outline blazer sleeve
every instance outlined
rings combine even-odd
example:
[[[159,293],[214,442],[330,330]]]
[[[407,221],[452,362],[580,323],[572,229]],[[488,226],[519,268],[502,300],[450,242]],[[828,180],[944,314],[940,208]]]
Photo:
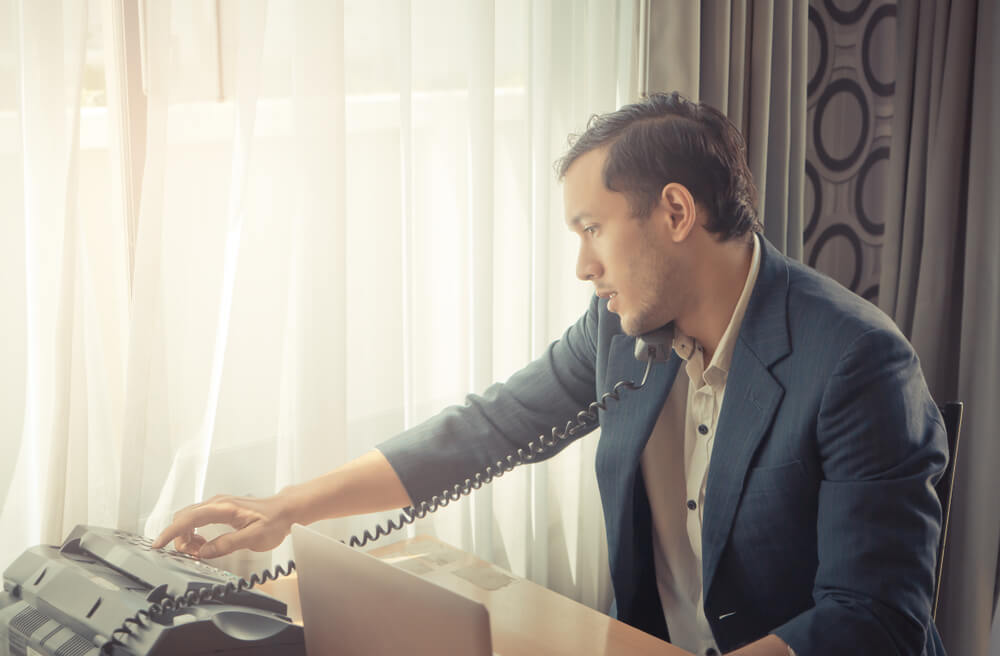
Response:
[[[449,407],[430,419],[377,446],[396,471],[414,504],[445,494],[477,474],[489,470],[495,473],[500,463],[538,439],[543,434],[550,440],[553,425],[563,427],[595,398],[595,372],[598,314],[598,298],[594,296],[586,313],[538,358],[513,375],[505,382],[492,385],[482,395],[470,394],[462,406]],[[539,461],[552,456],[573,440],[596,428],[595,422],[569,439],[562,440],[531,461]]]
[[[903,337],[892,329],[877,328],[860,335],[846,351],[826,387],[817,422],[817,446],[823,473],[818,500],[818,566],[813,591],[814,606],[773,631],[798,653],[814,655],[839,654],[906,655],[922,653],[930,617],[942,509],[933,487],[947,461],[947,442],[941,417],[926,387],[915,353]]]

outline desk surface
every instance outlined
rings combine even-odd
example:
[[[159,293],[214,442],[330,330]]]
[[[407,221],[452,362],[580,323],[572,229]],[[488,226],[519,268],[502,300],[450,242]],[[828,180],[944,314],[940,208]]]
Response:
[[[374,549],[368,553],[482,603],[489,609],[494,650],[503,656],[538,655],[565,656],[627,654],[639,656],[692,656],[687,652],[525,579],[519,578],[489,563],[428,536],[422,536]],[[289,616],[301,622],[295,576],[267,583],[262,589],[289,604]]]

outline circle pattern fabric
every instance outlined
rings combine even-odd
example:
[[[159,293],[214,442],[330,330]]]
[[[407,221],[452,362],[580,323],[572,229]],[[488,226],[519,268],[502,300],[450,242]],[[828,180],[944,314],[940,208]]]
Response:
[[[883,210],[887,177],[894,93],[896,0],[809,0],[807,145],[806,162],[804,250],[806,262],[874,303],[878,300],[879,260],[884,230]]]

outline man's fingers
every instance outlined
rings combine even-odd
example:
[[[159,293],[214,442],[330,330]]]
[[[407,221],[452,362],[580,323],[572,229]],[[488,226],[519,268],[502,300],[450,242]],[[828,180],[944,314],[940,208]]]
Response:
[[[192,506],[175,514],[174,521],[153,541],[152,548],[161,548],[176,538],[193,534],[194,530],[202,526],[215,523],[226,524],[236,527],[237,513],[237,508],[232,504],[220,501],[196,506]]]
[[[163,530],[153,542],[150,548],[159,549],[164,547],[177,537],[179,536],[179,528],[173,523]]]
[[[214,558],[226,555],[241,548],[248,548],[257,532],[252,527],[223,534],[210,541],[199,549],[198,556],[201,558]]]
[[[174,539],[175,550],[193,555],[197,555],[202,547],[207,541],[204,537],[194,533],[179,536]]]

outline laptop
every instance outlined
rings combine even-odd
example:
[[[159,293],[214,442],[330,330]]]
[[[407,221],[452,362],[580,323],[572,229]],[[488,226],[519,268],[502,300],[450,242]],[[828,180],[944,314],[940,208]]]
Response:
[[[438,656],[456,654],[467,656],[492,656],[489,614],[484,605],[350,547],[304,526],[294,525],[291,530],[307,652],[309,656]]]

